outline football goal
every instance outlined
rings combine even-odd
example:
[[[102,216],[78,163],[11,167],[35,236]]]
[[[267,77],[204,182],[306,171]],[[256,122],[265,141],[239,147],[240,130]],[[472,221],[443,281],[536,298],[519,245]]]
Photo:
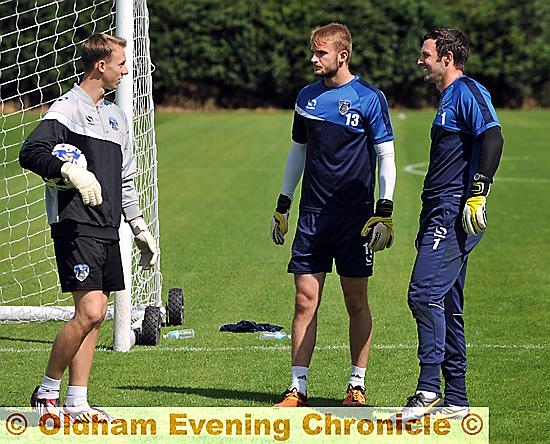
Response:
[[[60,292],[50,231],[45,218],[44,183],[40,177],[20,168],[18,156],[21,145],[43,116],[52,102],[72,87],[82,73],[79,57],[80,45],[90,34],[103,32],[127,39],[127,62],[129,73],[124,79],[113,100],[126,111],[131,128],[138,172],[135,182],[144,216],[154,237],[159,240],[157,167],[151,73],[153,68],[150,57],[148,32],[149,20],[146,0],[94,0],[85,2],[53,0],[0,0],[0,144],[0,322],[19,322],[70,319],[74,314],[71,295]],[[126,290],[111,297],[108,319],[114,319],[114,346],[116,350],[127,351],[135,342],[158,343],[158,338],[144,337],[141,328],[146,327],[156,335],[164,312],[161,308],[161,286],[160,259],[152,270],[142,270],[137,266],[139,255],[132,242],[132,234],[124,222],[121,226],[121,251],[124,263]]]

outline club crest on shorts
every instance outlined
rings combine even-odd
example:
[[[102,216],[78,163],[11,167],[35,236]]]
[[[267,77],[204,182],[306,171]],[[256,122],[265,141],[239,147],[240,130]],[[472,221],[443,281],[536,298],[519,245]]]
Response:
[[[347,99],[340,99],[338,103],[338,105],[339,111],[341,115],[345,115],[348,112],[352,105],[351,100]]]
[[[86,264],[76,264],[73,269],[76,277],[78,281],[82,282],[83,281],[88,277],[89,273],[89,266]]]

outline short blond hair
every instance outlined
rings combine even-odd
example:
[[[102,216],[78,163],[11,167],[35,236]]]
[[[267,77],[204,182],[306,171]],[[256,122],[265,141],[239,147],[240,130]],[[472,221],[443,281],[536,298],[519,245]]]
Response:
[[[330,23],[330,24],[312,29],[310,41],[312,46],[319,45],[327,42],[331,42],[335,46],[338,51],[346,50],[348,53],[347,63],[350,61],[352,52],[352,36],[347,26],[339,23]]]
[[[92,71],[97,61],[102,60],[110,61],[112,50],[117,47],[125,48],[127,43],[125,39],[102,33],[94,34],[84,41],[81,51],[81,59],[85,74]]]

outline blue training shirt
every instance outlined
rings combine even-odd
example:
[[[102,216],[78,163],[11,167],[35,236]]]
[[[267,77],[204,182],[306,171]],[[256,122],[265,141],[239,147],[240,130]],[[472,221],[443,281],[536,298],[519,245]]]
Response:
[[[500,126],[490,95],[486,88],[476,81],[466,76],[462,76],[457,79],[443,91],[438,111],[432,124],[431,135],[430,162],[424,183],[422,198],[423,203],[436,203],[447,198],[463,196],[467,193],[479,165],[480,135],[491,127]]]
[[[355,214],[372,211],[374,196],[376,161],[374,145],[394,139],[388,106],[385,98],[382,92],[357,76],[349,82],[336,88],[329,88],[321,80],[307,86],[301,90],[296,101],[292,137],[295,142],[307,145],[306,160],[302,183],[300,209],[316,213]]]

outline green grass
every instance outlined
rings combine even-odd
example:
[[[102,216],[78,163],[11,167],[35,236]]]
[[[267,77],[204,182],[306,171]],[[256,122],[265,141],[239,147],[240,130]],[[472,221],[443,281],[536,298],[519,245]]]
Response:
[[[157,348],[136,347],[127,354],[111,352],[112,324],[104,324],[90,386],[90,400],[101,405],[136,406],[269,406],[276,401],[289,382],[290,352],[288,342],[266,343],[253,334],[219,333],[219,326],[244,319],[281,325],[290,330],[294,299],[292,277],[286,274],[290,242],[281,247],[273,246],[268,233],[269,222],[280,187],[290,136],[291,112],[263,112],[245,111],[183,114],[161,113],[157,117],[162,263],[164,293],[173,286],[185,288],[185,326],[196,330],[196,339],[177,341],[164,339]],[[473,405],[490,407],[492,442],[546,441],[550,431],[550,387],[548,380],[550,356],[549,297],[550,232],[548,199],[550,159],[546,144],[550,111],[500,111],[505,141],[504,157],[488,203],[489,230],[470,258],[466,292],[465,318],[469,348],[468,394]],[[422,177],[402,171],[406,165],[428,161],[430,125],[434,112],[404,112],[406,118],[398,119],[394,111],[398,176],[395,198],[395,246],[376,256],[375,274],[368,285],[375,326],[373,345],[366,380],[369,404],[379,406],[399,406],[414,389],[418,372],[416,353],[416,327],[406,303],[408,281],[415,254],[413,242],[417,227]],[[319,314],[318,340],[310,371],[310,396],[314,406],[339,405],[350,370],[347,346],[347,318],[336,274],[329,275]],[[0,405],[24,405],[43,372],[59,323],[0,325]],[[291,213],[291,227],[296,224],[297,204]]]

